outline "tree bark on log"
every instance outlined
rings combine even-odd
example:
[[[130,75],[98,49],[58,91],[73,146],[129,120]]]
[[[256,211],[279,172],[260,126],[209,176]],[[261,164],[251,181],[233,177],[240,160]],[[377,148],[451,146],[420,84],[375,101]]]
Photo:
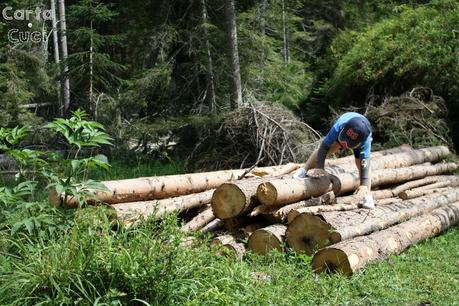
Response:
[[[100,182],[108,188],[109,192],[103,191],[92,190],[96,197],[96,201],[111,204],[141,201],[146,201],[156,199],[161,199],[180,196],[216,188],[226,182],[237,180],[244,175],[252,175],[252,171],[259,171],[257,173],[263,176],[291,171],[295,164],[289,164],[285,165],[259,168],[252,170],[248,169],[228,170],[198,173],[152,177],[147,177],[119,180],[106,181]],[[77,201],[73,198],[67,199],[67,204],[64,205],[64,196],[57,194],[55,190],[49,191],[49,201],[53,206],[78,207]],[[87,204],[94,204],[93,200]]]
[[[398,153],[386,156],[382,156],[377,158],[372,157],[370,165],[372,171],[385,169],[389,169],[406,167],[427,162],[438,162],[450,154],[450,152],[448,148],[444,146],[435,146],[437,147],[432,147]],[[330,174],[336,174],[348,172],[354,172],[357,170],[354,162],[349,163],[340,164],[324,169]]]
[[[351,276],[355,271],[363,268],[369,264],[384,260],[393,254],[399,254],[410,246],[428,238],[436,236],[446,229],[458,223],[459,223],[459,203],[456,202],[437,209],[428,214],[413,219],[367,236],[358,237],[351,240],[344,241],[321,250],[314,255],[312,262],[312,270],[317,273],[326,272],[340,272],[346,275]]]
[[[409,145],[405,144],[398,147],[388,149],[379,151],[372,152],[371,154],[371,158],[378,158],[384,156],[405,152],[411,151],[414,149]],[[327,166],[331,166],[348,163],[354,163],[354,159],[355,159],[353,155],[348,156],[334,159],[327,159],[325,165]]]
[[[262,205],[255,208],[250,215],[253,217],[261,214],[264,215],[270,215],[275,220],[279,223],[284,223],[290,211],[297,209],[314,206],[328,205],[332,205],[336,200],[334,193],[330,191],[318,197],[313,198],[288,205],[284,206],[280,208],[270,206],[266,206]]]
[[[337,204],[349,204],[358,205],[361,201],[362,200],[360,196],[356,195],[351,195],[347,196],[339,197],[335,200]],[[381,190],[373,191],[371,193],[372,195],[374,200],[379,200],[393,197],[393,193],[392,190],[388,189],[383,189],[385,190]]]
[[[154,215],[159,218],[174,212],[182,212],[188,209],[199,207],[206,204],[210,204],[214,190],[213,189],[204,192],[166,199],[147,201],[142,201],[125,203],[115,204],[109,206],[114,209],[118,220],[128,220],[142,217],[147,218]]]
[[[282,245],[284,241],[285,233],[287,226],[280,224],[276,224],[254,231],[253,234],[249,237],[248,244],[248,249],[252,250],[255,253],[263,255],[267,254],[270,251],[275,249],[282,252]]]
[[[394,224],[430,211],[437,208],[442,205],[455,202],[459,200],[459,189],[454,189],[434,196],[419,198],[407,201],[377,207],[371,210],[363,209],[356,209],[351,211],[337,212],[325,212],[317,214],[309,214],[303,213],[297,216],[288,226],[286,234],[286,240],[293,249],[298,252],[304,252],[311,256],[315,251],[328,245],[383,229]]]
[[[212,232],[214,232],[223,228],[224,224],[222,220],[218,219],[215,219],[203,227],[200,231],[201,234],[206,234]]]
[[[260,184],[257,189],[256,195],[258,199],[263,205],[270,206],[280,206],[300,201],[312,197],[316,197],[324,194],[332,189],[332,185],[329,177],[322,177],[318,178],[293,179],[273,180]]]
[[[449,178],[453,176],[430,176],[428,177],[427,177],[408,182],[396,187],[392,190],[394,196],[398,196],[401,192],[422,186],[430,184],[435,183],[441,180],[440,178],[443,177],[447,177]]]
[[[313,214],[325,212],[346,211],[358,209],[358,203],[351,203],[349,204],[344,204],[322,205],[314,206],[296,209],[292,209],[288,214],[286,218],[287,223],[291,223],[297,216],[304,213],[307,214]],[[376,200],[375,203],[376,206],[381,205],[387,205],[395,203],[402,202],[402,199],[398,198],[390,198],[386,199]]]
[[[358,173],[342,173],[335,175],[319,178],[291,179],[275,180],[261,184],[257,190],[257,199],[264,205],[281,206],[287,204],[294,203],[312,196],[317,196],[332,190],[336,193],[340,194],[356,190],[360,184],[360,178]],[[371,174],[371,181],[373,187],[405,182],[411,180],[437,174],[452,172],[458,167],[455,163],[443,163],[445,164],[427,165],[421,165],[395,169],[386,169],[373,171]]]
[[[213,245],[220,247],[220,248],[222,252],[217,254],[220,255],[233,256],[238,260],[242,260],[242,259],[246,252],[246,249],[243,243],[239,243],[237,239],[232,235],[221,235],[223,236],[216,237],[212,242]]]
[[[449,179],[441,179],[443,180],[432,184],[425,185],[421,187],[416,188],[409,190],[404,191],[399,193],[399,197],[403,199],[404,200],[410,199],[437,192],[445,187],[457,187],[459,184],[459,177],[455,176],[449,176]]]
[[[427,176],[430,176],[453,172],[457,169],[457,165],[454,163],[441,163],[433,165],[417,165],[404,168],[379,170],[371,172],[371,181],[372,187],[376,187],[381,186],[406,182],[411,180],[423,178]],[[337,175],[331,175],[330,177],[333,183],[333,191],[339,191],[339,194],[354,191],[360,184],[360,179],[358,173],[342,173]]]
[[[402,193],[401,193],[399,197],[403,200],[408,200],[424,196],[442,192],[452,189],[449,187],[442,187],[444,188],[427,189],[423,190],[419,189],[413,190],[409,190]]]
[[[201,229],[206,225],[215,219],[212,209],[213,208],[209,206],[190,221],[183,226],[182,226],[181,230],[186,232],[195,231]]]

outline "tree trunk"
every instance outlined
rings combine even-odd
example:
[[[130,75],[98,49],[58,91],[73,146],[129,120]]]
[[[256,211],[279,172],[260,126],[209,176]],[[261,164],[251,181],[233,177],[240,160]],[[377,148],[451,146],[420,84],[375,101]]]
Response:
[[[258,179],[252,179],[231,183],[225,183],[219,186],[214,193],[212,199],[212,205],[216,217],[223,219],[233,218],[243,214],[255,205],[257,187],[262,183],[267,181],[269,178],[260,178]]]
[[[437,209],[428,214],[421,216],[379,232],[374,233],[368,236],[357,237],[351,240],[341,242],[321,250],[313,257],[312,264],[312,268],[316,273],[327,272],[340,272],[348,276],[352,275],[355,271],[363,268],[368,264],[384,260],[393,254],[399,254],[410,246],[428,238],[436,236],[446,229],[459,223],[459,203],[456,202]]]
[[[108,188],[109,192],[101,191],[93,191],[96,197],[96,201],[111,204],[141,201],[146,201],[156,199],[161,199],[189,194],[196,193],[215,188],[226,182],[238,179],[247,174],[252,175],[256,169],[256,174],[263,176],[280,173],[284,171],[291,171],[291,164],[286,165],[258,168],[251,171],[248,169],[228,170],[188,174],[138,178],[121,180],[107,181],[101,182]],[[58,195],[54,189],[49,192],[49,201],[53,206],[78,207],[77,201],[72,198],[68,199],[65,205],[63,195]],[[90,200],[88,204],[94,204],[95,200]]]
[[[380,157],[394,154],[399,153],[411,151],[413,150],[411,146],[410,146],[406,144],[393,148],[374,152],[371,153],[371,158],[378,158]],[[327,159],[325,165],[328,166],[332,166],[340,164],[349,163],[354,163],[354,155],[350,155],[350,156],[343,157],[335,159]]]
[[[96,105],[94,105],[95,101],[94,100],[93,77],[94,79],[93,64],[93,24],[91,19],[90,26],[90,32],[91,30],[90,36],[89,57],[89,89],[88,96],[90,108],[92,111],[93,116],[95,121],[97,121],[97,116]]]
[[[69,74],[69,70],[67,61],[68,55],[66,29],[65,0],[58,0],[59,10],[59,16],[60,22],[59,22],[61,38],[61,42],[62,62],[63,60],[62,67],[62,76],[63,84],[62,88],[63,106],[63,113],[67,112],[70,106],[70,93]]]
[[[422,149],[414,150],[377,157],[372,157],[370,165],[372,171],[378,170],[398,168],[406,167],[427,162],[438,162],[450,154],[450,152],[448,148],[444,146],[438,146],[436,147],[431,147]],[[354,162],[337,164],[330,167],[326,167],[326,171],[330,174],[337,174],[349,172],[356,172],[357,170]]]
[[[227,27],[228,47],[229,66],[231,67],[230,80],[231,101],[230,105],[233,110],[238,108],[242,103],[242,91],[240,71],[240,66],[238,48],[237,30],[235,14],[234,0],[225,0],[225,11]]]
[[[335,200],[337,204],[350,204],[357,205],[361,202],[362,198],[360,196],[356,195],[351,195],[347,196],[339,197]],[[393,193],[391,189],[383,189],[381,190],[372,191],[371,193],[373,198],[375,200],[385,199],[394,197]]]
[[[395,169],[391,170],[385,168],[393,168],[398,167],[431,161],[439,161],[450,152],[446,147],[433,147],[381,157],[372,163],[371,181],[373,187],[392,183],[392,184],[430,175],[454,170],[456,166],[454,163],[450,164],[441,164],[433,166],[422,166],[417,167]],[[306,178],[302,180],[292,178],[283,180],[274,180],[260,185],[257,191],[257,196],[260,202],[265,205],[274,205],[279,206],[300,201],[312,196],[318,196],[328,191],[332,190],[329,182],[329,178]],[[327,172],[332,172],[335,174],[330,176],[335,193],[342,193],[355,190],[360,184],[360,178],[356,170],[354,165],[350,165],[355,169],[351,174],[352,169],[345,165],[336,165],[327,168]]]
[[[444,188],[427,189],[425,190],[421,189],[411,190],[404,192],[400,194],[400,198],[403,200],[407,200],[416,198],[424,196],[429,195],[436,193],[442,192],[452,189],[448,187],[442,187]]]
[[[358,203],[349,203],[345,204],[321,205],[294,209],[290,210],[287,215],[286,219],[287,223],[291,223],[297,216],[304,213],[307,214],[313,214],[325,212],[340,211],[345,211],[354,210],[358,208]],[[386,199],[376,200],[375,206],[388,205],[404,201],[399,198],[388,198]]]
[[[409,190],[418,187],[430,184],[435,183],[444,179],[448,179],[456,176],[431,176],[408,182],[394,188],[393,188],[392,192],[394,196],[398,196],[401,193],[407,190]]]
[[[209,39],[208,28],[207,30],[208,17],[206,5],[206,0],[201,0],[201,7],[202,21],[204,25],[204,36],[206,52],[207,60],[207,67],[206,78],[207,86],[206,86],[208,94],[209,108],[211,114],[216,114],[216,103],[215,88],[214,79],[213,66],[213,62],[211,54],[211,48]]]
[[[143,201],[114,204],[110,206],[115,210],[117,219],[122,221],[127,220],[137,219],[142,217],[147,218],[154,215],[159,218],[174,212],[182,212],[192,208],[199,207],[206,204],[210,204],[214,190],[213,189],[199,193],[193,194],[178,197],[159,200]]]
[[[203,227],[200,231],[201,234],[206,234],[212,232],[214,232],[222,228],[223,228],[224,224],[222,220],[218,219],[215,219]]]
[[[270,206],[281,206],[287,204],[296,202],[305,199],[322,195],[332,189],[332,185],[328,177],[323,177],[319,178],[315,178],[274,180],[260,184],[257,190],[257,198],[263,205]]]
[[[331,244],[383,229],[399,222],[419,215],[430,211],[446,204],[455,202],[459,200],[459,189],[455,189],[438,195],[410,200],[389,205],[379,206],[371,210],[363,209],[359,209],[341,212],[325,212],[318,214],[300,214],[289,224],[286,234],[286,239],[289,245],[297,252],[304,252],[311,256],[315,251]]]
[[[454,175],[451,179],[427,185],[409,190],[404,191],[399,194],[399,197],[404,200],[410,199],[434,193],[445,187],[457,187],[459,184],[459,177],[455,176]]]
[[[239,216],[250,210],[257,202],[256,195],[257,197],[257,189],[260,184],[273,179],[273,176],[260,178],[222,184],[218,187],[213,196],[212,201],[212,206],[217,217],[221,219],[227,219]],[[272,173],[273,175],[280,176],[291,172],[298,165],[291,163],[282,168],[280,168]]]
[[[215,219],[215,217],[213,213],[212,208],[209,206],[190,221],[183,226],[182,226],[181,230],[185,232],[196,231],[201,229]]]
[[[332,205],[336,200],[333,191],[330,191],[321,196],[302,201],[295,203],[279,208],[270,206],[266,206],[262,205],[255,208],[250,215],[254,217],[260,214],[266,215],[270,215],[275,220],[279,223],[285,222],[286,218],[290,211],[297,209],[314,206],[325,205]]]
[[[268,8],[268,0],[263,0],[261,1],[260,12],[260,22],[261,44],[261,50],[259,66],[260,66],[260,72],[258,76],[257,77],[257,89],[261,91],[263,87],[265,67],[266,54],[265,54],[266,24],[266,15]]]
[[[55,63],[59,66],[60,65],[59,44],[58,32],[57,25],[56,8],[55,4],[56,4],[55,0],[51,0],[52,25],[53,39],[53,49],[54,59]],[[63,109],[61,92],[62,86],[62,84],[60,78],[57,82],[57,93],[59,109],[59,115],[63,117]]]
[[[286,21],[286,15],[285,0],[281,0],[282,10],[282,16],[283,36],[283,54],[284,60],[286,63],[290,63],[289,48],[288,33]]]
[[[237,239],[234,236],[230,235],[225,235],[217,237],[212,241],[212,245],[219,246],[222,252],[218,254],[220,255],[228,255],[233,256],[238,260],[242,260],[243,256],[245,255],[246,251],[245,247],[243,243],[239,243]]]
[[[372,187],[376,187],[381,186],[401,183],[430,176],[454,172],[457,168],[456,163],[441,163],[433,165],[417,165],[409,167],[396,169],[389,169],[373,171],[371,174],[371,181]],[[339,194],[354,191],[360,186],[360,179],[358,173],[340,173],[342,174],[332,175],[331,177],[333,184],[333,190]]]
[[[254,231],[249,238],[248,243],[248,249],[252,250],[255,253],[263,255],[267,254],[269,251],[274,250],[282,251],[282,245],[284,241],[285,233],[287,226],[280,224],[275,224],[270,226]]]

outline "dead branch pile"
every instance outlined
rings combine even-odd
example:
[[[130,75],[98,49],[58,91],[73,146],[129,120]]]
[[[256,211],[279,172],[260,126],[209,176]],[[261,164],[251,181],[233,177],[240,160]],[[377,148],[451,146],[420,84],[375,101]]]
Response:
[[[390,147],[406,143],[416,147],[432,146],[442,144],[452,145],[452,141],[449,128],[447,123],[448,113],[445,102],[441,97],[434,95],[430,88],[421,87],[417,87],[398,97],[394,97],[387,99],[379,106],[369,106],[365,114],[372,123],[375,130],[376,135],[385,146]]]
[[[241,169],[156,177],[149,177],[103,182],[109,191],[95,192],[97,200],[110,205],[117,220],[127,226],[132,226],[148,217],[163,218],[166,214],[177,213],[184,223],[180,230],[184,232],[198,232],[215,237],[213,245],[220,247],[218,254],[231,254],[239,259],[243,257],[247,248],[254,253],[264,254],[272,250],[283,251],[286,244],[297,252],[313,255],[312,265],[315,272],[339,271],[349,275],[371,263],[382,260],[393,254],[401,252],[412,244],[435,235],[459,222],[459,176],[451,175],[457,168],[457,164],[444,162],[450,153],[447,147],[441,146],[418,149],[404,146],[372,154],[372,193],[377,206],[371,210],[359,208],[359,198],[349,194],[359,186],[358,170],[348,165],[353,162],[346,157],[329,162],[326,169],[331,175],[319,178],[294,179],[289,174],[301,165],[293,163],[279,166]],[[50,203],[67,207],[76,207],[76,201],[55,193],[50,193]]]
[[[321,135],[306,124],[283,106],[272,104],[255,104],[243,107],[227,115],[222,121],[218,128],[211,127],[202,131],[197,145],[188,160],[188,165],[194,165],[194,168],[200,169],[207,168],[211,165],[212,169],[233,168],[241,168],[253,165],[261,165],[266,166],[283,164],[289,162],[304,162],[309,155],[317,146]]]

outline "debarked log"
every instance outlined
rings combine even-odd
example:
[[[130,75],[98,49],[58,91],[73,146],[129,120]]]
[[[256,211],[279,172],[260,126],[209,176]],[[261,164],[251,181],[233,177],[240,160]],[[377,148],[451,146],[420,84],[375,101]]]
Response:
[[[436,236],[446,229],[459,223],[459,203],[455,202],[436,209],[428,214],[417,217],[405,222],[381,231],[373,233],[367,236],[363,236],[341,242],[325,248],[317,252],[314,256],[312,262],[312,270],[317,273],[324,272],[340,272],[348,276],[352,275],[355,271],[363,268],[369,264],[381,261],[393,254],[399,254],[407,248],[425,239]]]

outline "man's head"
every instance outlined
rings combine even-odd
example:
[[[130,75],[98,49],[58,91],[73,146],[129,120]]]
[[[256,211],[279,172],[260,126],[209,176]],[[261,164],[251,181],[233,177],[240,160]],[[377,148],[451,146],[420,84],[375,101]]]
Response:
[[[351,119],[343,125],[338,137],[338,141],[341,146],[345,149],[354,149],[360,146],[364,141],[371,133],[371,127],[368,122],[368,121],[361,117],[356,117]]]

